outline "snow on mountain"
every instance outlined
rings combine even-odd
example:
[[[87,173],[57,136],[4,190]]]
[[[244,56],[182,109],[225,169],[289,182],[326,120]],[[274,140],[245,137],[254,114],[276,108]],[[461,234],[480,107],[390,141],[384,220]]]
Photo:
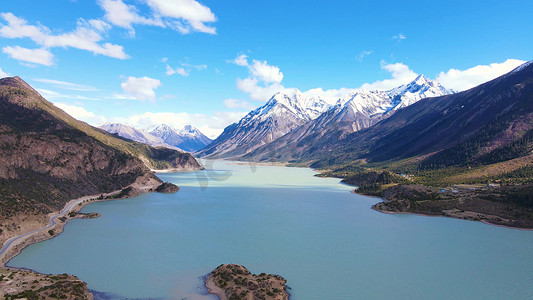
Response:
[[[436,81],[431,80],[427,79],[424,75],[419,75],[415,80],[406,85],[403,85],[387,92],[389,96],[393,100],[390,104],[394,106],[393,109],[396,110],[408,106],[424,98],[442,96],[442,95],[451,94],[452,92],[448,90]]]
[[[165,124],[163,124],[158,126],[150,132],[150,134],[159,138],[166,143],[180,148],[186,151],[193,152],[203,149],[206,146],[211,143],[212,140],[206,137],[204,134],[194,127],[190,125],[187,125],[180,129],[175,129]]]
[[[178,147],[173,146],[164,142],[161,138],[151,135],[151,134],[127,125],[119,123],[105,123],[98,127],[110,133],[119,135],[120,136],[126,138],[155,147],[164,147],[178,150],[183,151]]]
[[[286,135],[288,139],[281,144],[299,141],[310,135],[314,135],[318,138],[324,135],[334,133],[338,138],[342,138],[345,134],[357,131],[371,126],[383,119],[388,117],[401,108],[412,104],[424,98],[439,96],[451,93],[437,82],[428,79],[421,75],[411,82],[388,91],[378,91],[358,90],[343,98],[338,100],[336,105],[329,104],[325,101],[316,97],[307,97],[297,90],[294,94],[277,93],[264,105],[251,112],[238,122],[227,127],[223,133],[210,145],[203,150],[199,155],[222,158],[239,157],[247,154]]]
[[[331,105],[319,98],[310,98],[298,91],[292,93],[277,93],[264,105],[254,110],[248,114],[238,122],[227,127],[221,135],[199,154],[203,156],[220,157],[228,158],[243,155],[286,134],[293,129],[310,121],[315,119],[323,113],[331,108]]]

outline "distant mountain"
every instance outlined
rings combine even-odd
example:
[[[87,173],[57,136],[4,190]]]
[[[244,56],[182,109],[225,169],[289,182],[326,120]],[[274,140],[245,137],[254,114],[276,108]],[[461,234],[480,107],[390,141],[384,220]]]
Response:
[[[300,126],[316,118],[332,106],[321,99],[315,98],[309,98],[305,96],[300,92],[296,92],[292,95],[281,93],[277,93],[264,105],[254,110],[248,114],[238,122],[226,127],[223,133],[199,154],[203,156],[222,158],[239,157],[250,152],[263,145],[271,142]]]
[[[355,92],[347,97],[338,101],[337,105],[321,115],[317,118],[298,127],[272,142],[250,152],[243,158],[251,160],[291,160],[301,156],[315,148],[319,143],[326,144],[335,144],[351,133],[367,128],[392,115],[401,108],[406,107],[424,98],[444,95],[452,93],[435,81],[430,80],[421,75],[411,82],[388,91],[372,91],[362,90]]]
[[[527,63],[513,71],[500,77],[471,89],[460,93],[422,100],[398,111],[390,117],[367,129],[349,135],[338,143],[317,142],[312,150],[295,159],[314,162],[315,167],[341,164],[360,159],[364,159],[369,162],[378,162],[399,160],[415,157],[414,163],[416,169],[429,170],[453,167],[468,167],[488,165],[508,161],[522,157],[531,157],[528,161],[533,161],[533,64]],[[516,164],[513,168],[526,166],[521,163]]]
[[[150,135],[151,135],[160,139],[165,143],[172,146],[177,147],[186,151],[191,152],[195,152],[203,149],[213,141],[207,137],[201,132],[197,129],[190,125],[186,125],[181,129],[177,130],[167,125],[163,124],[150,131]]]
[[[3,228],[0,232],[0,241],[4,241],[9,235],[21,229],[11,224],[26,224],[23,230],[48,222],[47,214],[64,206],[68,200],[87,195],[102,193],[124,188],[134,183],[160,182],[150,169],[164,169],[197,170],[203,167],[189,154],[163,148],[157,149],[129,140],[122,139],[73,118],[49,102],[19,77],[0,78],[0,158],[0,224]]]
[[[119,135],[120,136],[131,140],[149,145],[153,147],[164,147],[181,151],[183,150],[179,148],[165,143],[162,139],[151,134],[127,125],[119,123],[106,123],[98,127],[110,133]]]

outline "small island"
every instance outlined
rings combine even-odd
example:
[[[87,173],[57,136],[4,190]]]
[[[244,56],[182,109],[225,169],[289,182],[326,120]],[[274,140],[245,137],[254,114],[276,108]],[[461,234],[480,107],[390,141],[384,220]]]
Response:
[[[287,290],[286,281],[282,276],[262,273],[258,275],[251,274],[244,266],[233,264],[225,264],[218,267],[207,276],[205,284],[210,294],[217,295],[221,300],[234,299],[247,299],[282,300],[290,299]]]

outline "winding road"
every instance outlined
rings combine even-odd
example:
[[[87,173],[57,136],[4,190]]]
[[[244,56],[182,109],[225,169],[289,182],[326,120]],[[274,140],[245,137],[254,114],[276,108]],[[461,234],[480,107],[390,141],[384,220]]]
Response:
[[[70,201],[60,212],[50,217],[50,220],[48,225],[42,228],[8,239],[0,250],[0,261],[2,261],[3,256],[7,253],[11,246],[15,244],[18,241],[20,241],[29,236],[49,229],[56,225],[57,223],[56,219],[66,216],[73,208],[86,200],[93,199],[99,196],[101,194],[86,196]],[[107,196],[112,195],[120,192],[120,190],[109,193],[104,195]]]

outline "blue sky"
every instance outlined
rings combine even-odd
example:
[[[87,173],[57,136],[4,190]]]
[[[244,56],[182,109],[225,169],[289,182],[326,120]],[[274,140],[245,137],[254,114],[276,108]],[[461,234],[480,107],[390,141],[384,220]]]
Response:
[[[275,91],[286,91],[296,88],[310,95],[336,98],[355,88],[384,89],[406,83],[419,73],[456,90],[462,90],[503,74],[523,62],[532,59],[533,47],[531,14],[533,1],[275,1],[115,0],[62,0],[40,1],[4,1],[0,9],[0,76],[19,75],[40,91],[43,96],[76,117],[93,124],[106,121],[118,121],[145,128],[163,122],[178,127],[190,122],[212,137],[253,108],[262,105]]]

